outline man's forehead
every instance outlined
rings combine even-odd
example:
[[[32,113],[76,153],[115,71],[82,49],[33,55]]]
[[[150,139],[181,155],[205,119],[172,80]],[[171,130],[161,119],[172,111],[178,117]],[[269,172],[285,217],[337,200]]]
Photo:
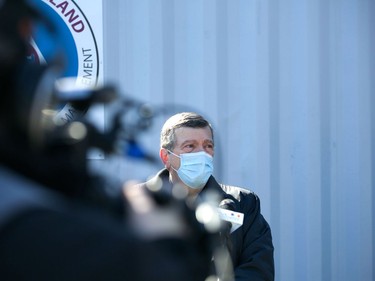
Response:
[[[212,141],[212,134],[210,129],[207,125],[207,127],[199,128],[186,127],[182,127],[175,129],[175,134],[177,142],[183,142],[188,140],[195,141],[193,140],[200,141]]]

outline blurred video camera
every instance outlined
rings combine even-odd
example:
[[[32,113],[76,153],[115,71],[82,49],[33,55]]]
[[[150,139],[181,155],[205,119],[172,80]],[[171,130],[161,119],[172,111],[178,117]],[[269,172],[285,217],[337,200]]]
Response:
[[[93,174],[87,169],[87,156],[91,149],[98,149],[109,155],[135,156],[153,162],[153,158],[140,148],[137,143],[138,135],[150,128],[156,115],[162,112],[149,104],[120,94],[114,86],[109,85],[90,87],[77,86],[75,78],[62,77],[61,73],[65,63],[58,58],[48,65],[36,64],[21,58],[20,54],[26,55],[26,38],[16,37],[21,33],[12,17],[6,17],[9,11],[17,11],[18,0],[5,2],[10,7],[2,7],[4,1],[0,0],[0,68],[2,97],[1,104],[1,119],[13,137],[1,140],[9,151],[3,151],[2,157],[24,174],[52,189],[64,195],[110,212],[122,219],[131,221],[135,231],[149,239],[159,239],[176,236],[190,242],[191,247],[200,250],[201,255],[192,257],[192,262],[206,267],[220,244],[219,233],[223,228],[216,209],[219,204],[215,194],[197,202],[189,201],[183,192],[164,193],[158,182],[146,190],[137,189],[136,185],[120,183],[115,186],[107,186],[114,183],[101,175]],[[100,129],[88,113],[97,106],[105,106],[107,110],[107,130]],[[26,6],[22,6],[22,13],[29,14],[46,24],[53,33],[53,26],[40,14]],[[22,154],[22,159],[14,159],[14,153]],[[29,27],[27,23],[24,27],[27,33]],[[231,277],[219,279],[229,281]]]
[[[93,88],[76,88],[72,79],[64,78],[55,80],[53,91],[46,92],[39,100],[45,100],[44,104],[31,111],[38,115],[40,134],[33,137],[37,146],[43,145],[52,147],[58,145],[74,147],[82,151],[75,156],[83,158],[91,148],[99,149],[109,154],[117,154],[127,157],[128,153],[123,150],[129,148],[129,144],[134,144],[133,148],[137,146],[137,136],[152,126],[154,117],[159,113],[149,104],[138,101],[129,97],[120,96],[113,85]],[[125,203],[123,208],[117,209],[124,213],[124,219],[130,222],[134,229],[138,234],[146,239],[163,239],[163,237],[174,237],[190,241],[192,247],[198,247],[201,251],[202,255],[193,261],[199,264],[206,265],[210,263],[211,257],[215,256],[213,267],[220,273],[220,277],[212,275],[209,280],[231,281],[233,278],[230,257],[220,235],[227,226],[220,218],[217,208],[219,201],[217,194],[209,194],[200,200],[192,201],[187,198],[187,194],[177,186],[163,187],[161,182],[150,183],[145,190],[138,187],[135,183],[124,183],[116,188],[121,191],[117,198],[123,198]],[[94,121],[84,114],[98,104],[110,106],[110,123],[107,131],[103,131],[97,128]],[[76,118],[68,119],[60,115],[58,111],[64,104],[68,104],[71,111],[75,112]],[[148,161],[143,151],[136,149],[135,154]],[[106,178],[98,188],[104,190]],[[101,193],[101,200],[110,195]],[[163,190],[174,190],[167,193]],[[114,205],[112,200],[110,204]]]

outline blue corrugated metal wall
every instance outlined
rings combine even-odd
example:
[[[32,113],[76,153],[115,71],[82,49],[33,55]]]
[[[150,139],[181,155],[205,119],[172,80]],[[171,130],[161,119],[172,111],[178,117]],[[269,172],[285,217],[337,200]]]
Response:
[[[210,119],[217,131],[216,177],[225,183],[251,188],[261,197],[263,213],[271,225],[275,242],[276,279],[281,281],[354,280],[375,280],[373,267],[375,250],[374,232],[375,118],[374,102],[375,78],[375,2],[370,0],[162,0],[104,0],[104,75],[106,81],[117,83],[122,92],[157,105],[167,105],[168,110],[192,109],[202,113]],[[116,174],[123,173],[125,178],[143,179],[162,166],[149,166],[129,159],[124,163],[112,162],[112,169]],[[141,137],[144,146],[157,155],[159,129],[166,116],[156,117],[154,127]]]

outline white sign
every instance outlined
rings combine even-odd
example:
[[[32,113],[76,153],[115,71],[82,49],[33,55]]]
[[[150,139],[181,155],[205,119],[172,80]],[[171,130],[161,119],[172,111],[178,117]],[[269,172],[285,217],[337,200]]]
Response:
[[[231,229],[231,233],[238,229],[243,224],[244,214],[242,213],[237,212],[225,209],[219,208],[218,209],[220,219],[230,222],[232,225]]]
[[[55,28],[52,32],[42,25],[37,28],[34,36],[31,42],[30,58],[38,63],[51,64],[60,58],[64,63],[64,67],[62,77],[74,77],[77,88],[89,88],[103,85],[103,27],[102,0],[82,0],[78,1],[68,0],[64,1],[60,0],[33,0],[37,6],[45,16],[49,17]],[[55,119],[61,122],[69,122],[85,112],[85,110],[75,108],[69,104],[67,104],[61,108]],[[104,130],[104,108],[97,108],[95,114],[98,127]],[[104,158],[99,151],[97,155],[91,158]]]

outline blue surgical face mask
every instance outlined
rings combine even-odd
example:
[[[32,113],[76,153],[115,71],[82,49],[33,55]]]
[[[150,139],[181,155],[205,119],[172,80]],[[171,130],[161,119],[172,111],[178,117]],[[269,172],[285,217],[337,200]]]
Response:
[[[182,182],[191,188],[196,189],[203,188],[212,174],[213,172],[213,157],[205,152],[203,151],[191,153],[185,153],[178,155],[174,154],[173,152],[169,151],[172,154],[180,158],[180,166],[177,171],[172,165],[172,167],[177,173]]]

